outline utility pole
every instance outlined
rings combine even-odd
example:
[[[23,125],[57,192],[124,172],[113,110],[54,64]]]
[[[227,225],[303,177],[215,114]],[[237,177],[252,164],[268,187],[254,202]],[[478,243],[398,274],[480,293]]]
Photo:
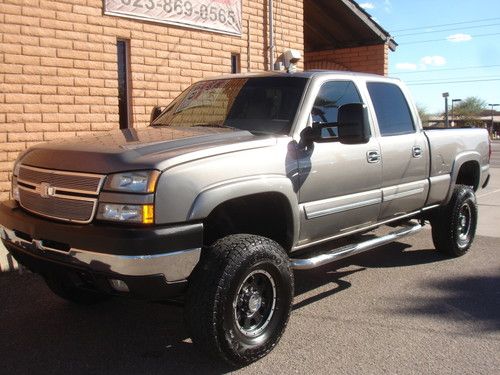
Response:
[[[445,100],[445,128],[449,128],[448,108],[448,100],[449,94],[450,93],[446,92],[442,94],[442,95]]]

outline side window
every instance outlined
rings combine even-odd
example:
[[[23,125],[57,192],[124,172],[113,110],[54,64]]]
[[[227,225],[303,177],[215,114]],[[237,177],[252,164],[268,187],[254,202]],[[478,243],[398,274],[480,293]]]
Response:
[[[360,103],[362,102],[359,94],[353,82],[349,81],[331,81],[323,84],[314,104],[312,111],[313,122],[318,123],[333,123],[337,122],[338,108],[344,104],[355,103]]]
[[[387,136],[414,133],[415,129],[413,121],[409,107],[405,97],[401,90],[397,85],[379,82],[372,82],[366,84],[374,106],[380,130],[382,136]]]

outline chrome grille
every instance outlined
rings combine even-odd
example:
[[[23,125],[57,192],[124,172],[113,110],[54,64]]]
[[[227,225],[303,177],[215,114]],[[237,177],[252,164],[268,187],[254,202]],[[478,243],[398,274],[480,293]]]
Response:
[[[47,217],[79,223],[87,223],[92,220],[97,206],[97,197],[105,177],[101,175],[49,170],[26,166],[21,166],[19,172],[18,180],[19,190],[19,203],[25,209],[31,212]]]
[[[78,200],[56,197],[43,198],[35,192],[25,188],[20,188],[20,202],[21,206],[28,210],[41,215],[68,221],[81,222],[86,222],[91,219],[97,202],[95,201],[83,200]]]
[[[25,166],[20,166],[18,179],[23,182],[30,184],[39,184],[43,182],[48,183],[55,187],[69,191],[79,192],[93,194],[98,194],[103,177],[99,175],[49,170]]]

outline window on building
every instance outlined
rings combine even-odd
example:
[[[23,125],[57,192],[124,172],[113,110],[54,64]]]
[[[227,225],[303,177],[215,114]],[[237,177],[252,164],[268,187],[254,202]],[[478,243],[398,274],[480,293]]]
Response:
[[[372,82],[367,84],[367,87],[371,97],[375,110],[380,131],[382,136],[387,136],[405,134],[416,132],[408,104],[401,90],[397,85],[379,82]]]
[[[362,101],[356,87],[352,81],[331,81],[323,84],[316,98],[312,111],[313,122],[318,123],[333,123],[337,122],[338,108],[344,104],[357,103],[361,103]]]
[[[131,123],[130,86],[130,55],[129,40],[118,40],[117,45],[118,78],[118,89],[119,111],[119,123],[121,130],[129,127]]]
[[[240,54],[231,54],[231,73],[234,74],[239,73],[241,72],[240,61]]]

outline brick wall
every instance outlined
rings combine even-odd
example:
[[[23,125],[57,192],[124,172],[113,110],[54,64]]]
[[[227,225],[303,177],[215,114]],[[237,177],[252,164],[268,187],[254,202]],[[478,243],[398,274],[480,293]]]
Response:
[[[306,52],[304,58],[304,64],[306,69],[321,69],[346,70],[384,75],[388,75],[388,45],[379,45],[369,46],[320,51],[310,52]]]
[[[146,127],[151,108],[156,105],[165,105],[182,90],[197,80],[230,72],[230,53],[241,54],[241,71],[259,71],[267,69],[267,10],[265,0],[243,0],[243,34],[237,37],[103,15],[103,0],[1,0],[0,13],[0,200],[8,198],[10,187],[9,177],[13,162],[18,153],[31,145],[56,138],[69,137],[118,128],[117,38],[129,39],[131,48],[132,100],[133,127]],[[275,8],[276,56],[289,47],[303,51],[303,0],[280,0]]]

